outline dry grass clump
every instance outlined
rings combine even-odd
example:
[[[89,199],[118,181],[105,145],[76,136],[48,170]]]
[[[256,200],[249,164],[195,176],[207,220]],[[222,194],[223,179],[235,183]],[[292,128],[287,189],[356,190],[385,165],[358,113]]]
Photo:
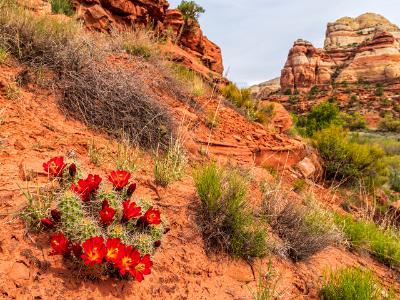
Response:
[[[52,70],[54,74],[54,83],[60,92],[60,105],[68,115],[84,122],[93,127],[104,130],[111,135],[119,137],[123,134],[129,136],[131,141],[145,148],[156,148],[159,144],[167,145],[173,129],[172,122],[167,109],[161,105],[158,96],[146,89],[146,84],[132,70],[116,65],[109,64],[106,59],[111,47],[105,38],[96,35],[94,36],[84,32],[78,23],[72,20],[63,20],[46,16],[37,16],[30,12],[22,9],[8,0],[0,0],[0,46],[6,49],[12,55],[22,62],[34,68],[46,68]]]
[[[294,260],[301,260],[309,257],[327,247],[336,244],[342,240],[342,237],[334,222],[333,217],[329,212],[322,208],[310,197],[305,198],[305,204],[294,203],[293,200],[288,199],[284,192],[279,189],[275,190],[263,187],[264,201],[263,209],[267,219],[275,233],[283,240],[284,244],[285,254]]]

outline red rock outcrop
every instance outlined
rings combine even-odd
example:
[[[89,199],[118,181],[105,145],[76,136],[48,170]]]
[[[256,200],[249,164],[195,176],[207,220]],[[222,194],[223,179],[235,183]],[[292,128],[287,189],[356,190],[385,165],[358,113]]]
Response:
[[[281,92],[297,89],[301,93],[308,92],[312,86],[317,86],[321,89],[328,89],[332,83],[350,82],[356,82],[361,79],[370,82],[387,82],[400,78],[400,29],[380,15],[368,13],[355,18],[342,18],[333,23],[329,23],[327,27],[324,49],[317,49],[309,42],[302,40],[297,40],[289,52],[288,59],[281,73]]]
[[[165,0],[73,0],[74,7],[79,18],[82,19],[86,27],[91,30],[95,30],[103,32],[109,32],[113,30],[122,30],[134,27],[143,27],[152,25],[158,30],[162,31],[172,39],[172,43],[178,45],[188,53],[189,55],[171,47],[173,60],[185,62],[188,67],[195,65],[194,61],[199,60],[203,66],[212,72],[222,75],[223,67],[221,49],[204,35],[198,23],[193,21],[190,25],[185,24],[184,20],[180,11],[176,9],[168,9],[169,3]],[[199,73],[207,74],[210,71],[203,71]],[[194,67],[193,70],[201,69]]]
[[[114,29],[122,29],[134,26],[145,26],[152,24],[156,27],[162,26],[169,3],[165,0],[73,0],[73,4],[76,10],[78,17],[82,19],[86,27],[93,30],[103,31],[108,32]]]
[[[172,9],[167,11],[166,17],[164,23],[164,27],[173,34],[174,41],[193,56],[201,61],[203,65],[204,65],[212,71],[222,75],[223,69],[222,56],[220,47],[208,39],[203,33],[198,23],[193,21],[189,24],[185,24],[183,17],[180,11],[175,9]]]

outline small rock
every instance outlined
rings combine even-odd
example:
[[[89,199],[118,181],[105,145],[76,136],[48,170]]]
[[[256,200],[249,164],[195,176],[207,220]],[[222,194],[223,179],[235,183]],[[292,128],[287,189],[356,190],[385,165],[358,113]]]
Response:
[[[8,276],[15,281],[26,280],[27,280],[30,278],[30,274],[29,269],[24,263],[20,262],[15,262],[11,267],[8,272]]]

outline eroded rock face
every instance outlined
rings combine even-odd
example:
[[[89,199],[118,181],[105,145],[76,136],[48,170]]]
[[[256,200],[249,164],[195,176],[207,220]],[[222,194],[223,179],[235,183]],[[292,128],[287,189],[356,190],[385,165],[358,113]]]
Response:
[[[188,52],[198,59],[207,67],[212,71],[222,75],[223,69],[222,56],[220,47],[208,39],[203,33],[198,23],[196,21],[186,26],[180,11],[175,9],[172,9],[167,11],[166,17],[164,23],[164,27],[173,34],[175,42]]]
[[[400,29],[380,15],[368,13],[355,18],[345,17],[327,25],[326,37],[323,49],[317,49],[309,42],[302,40],[297,40],[289,52],[288,59],[281,73],[281,92],[297,89],[300,93],[309,91],[311,87],[317,86],[321,89],[329,89],[332,82],[355,82],[361,79],[370,82],[384,82],[395,80],[400,77]]]
[[[222,75],[223,69],[221,50],[218,46],[209,40],[204,35],[198,23],[194,23],[189,26],[185,25],[181,12],[176,9],[168,9],[169,3],[165,0],[72,0],[78,16],[82,20],[88,29],[104,32],[110,32],[113,30],[123,30],[129,28],[151,26],[163,32],[172,38],[174,44],[177,44],[202,64],[212,71]],[[175,60],[180,60],[187,61],[188,57],[184,55]],[[174,51],[174,56],[179,56],[179,51]]]
[[[133,26],[147,26],[152,24],[156,27],[162,26],[169,3],[165,0],[73,0],[73,4],[76,10],[78,17],[82,19],[86,27],[93,30],[108,32],[114,29],[122,29]]]

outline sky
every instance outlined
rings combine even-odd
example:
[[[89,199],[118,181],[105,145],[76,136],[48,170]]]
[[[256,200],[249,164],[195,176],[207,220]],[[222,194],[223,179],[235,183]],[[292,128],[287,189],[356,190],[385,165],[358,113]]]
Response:
[[[325,35],[326,24],[345,16],[355,17],[366,12],[380,13],[393,23],[400,25],[400,0],[196,0],[206,11],[199,20],[204,33],[207,37],[221,47],[226,75],[231,80],[242,86],[248,86],[278,77],[287,57],[288,52],[296,39],[302,38],[312,42],[315,47],[322,47]],[[182,0],[169,0],[171,8],[175,8]]]

